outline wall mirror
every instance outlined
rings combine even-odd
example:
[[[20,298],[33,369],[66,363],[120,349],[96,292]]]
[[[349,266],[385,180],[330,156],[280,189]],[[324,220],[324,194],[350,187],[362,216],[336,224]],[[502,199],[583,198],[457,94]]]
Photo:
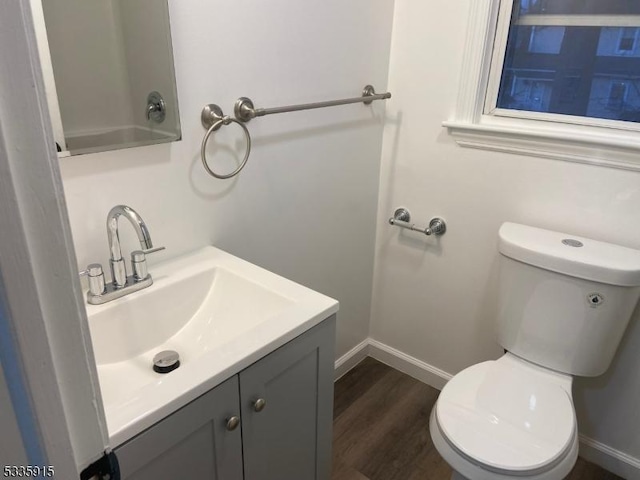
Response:
[[[181,138],[167,0],[32,0],[32,9],[50,113],[59,157],[175,141]]]

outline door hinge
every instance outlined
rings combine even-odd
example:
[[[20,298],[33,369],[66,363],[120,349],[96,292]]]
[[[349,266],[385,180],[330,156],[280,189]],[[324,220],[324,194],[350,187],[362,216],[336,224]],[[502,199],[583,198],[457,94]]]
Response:
[[[89,480],[93,479],[98,480],[121,480],[119,465],[116,455],[112,450],[104,454],[100,459],[90,465],[81,472],[80,476],[80,480]]]

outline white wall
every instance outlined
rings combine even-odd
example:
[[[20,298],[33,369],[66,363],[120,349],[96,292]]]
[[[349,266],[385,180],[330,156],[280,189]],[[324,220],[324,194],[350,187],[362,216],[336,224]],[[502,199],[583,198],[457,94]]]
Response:
[[[200,163],[199,150],[204,131],[199,121],[202,106],[215,101],[230,115],[237,96],[252,96],[258,108],[354,96],[369,82],[382,92],[386,87],[393,8],[392,0],[305,0],[274,0],[266,2],[207,0],[170,1],[170,11],[183,139],[179,142],[61,159],[61,166],[79,266],[98,261],[107,266],[106,212],[119,202],[134,207],[148,224],[154,243],[168,248],[151,260],[173,257],[210,243],[340,300],[338,326],[337,356],[367,338],[370,314],[376,211],[384,102],[377,102],[371,107],[356,105],[261,118],[248,124],[255,144],[248,165],[235,180],[221,181],[208,176]],[[211,143],[226,144],[243,154],[244,143],[239,127],[232,125],[222,130]],[[213,168],[228,169],[235,165],[227,148],[212,149],[211,157]],[[123,243],[130,251],[137,245],[129,226],[121,227]]]
[[[394,97],[388,102],[381,171],[372,316],[372,338],[452,374],[476,362],[498,357],[502,351],[493,339],[497,230],[503,221],[514,221],[640,248],[640,173],[506,154],[459,148],[440,125],[454,113],[470,2],[397,0],[393,32],[389,85]],[[636,314],[609,373],[597,379],[577,379],[574,392],[580,430],[590,438],[640,459],[640,411],[637,404],[640,397],[640,320]],[[408,206],[416,223],[424,223],[437,214],[447,219],[448,231],[444,237],[435,239],[401,231],[386,224],[396,206]]]

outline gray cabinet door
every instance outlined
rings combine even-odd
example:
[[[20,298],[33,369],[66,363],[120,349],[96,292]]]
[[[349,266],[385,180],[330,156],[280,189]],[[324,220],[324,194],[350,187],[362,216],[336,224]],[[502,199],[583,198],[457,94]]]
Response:
[[[335,315],[323,322],[252,365],[239,374],[240,381],[244,467],[245,480],[326,480],[330,479],[333,393],[333,377],[335,330]],[[263,409],[257,413],[255,406],[257,399],[265,400]]]
[[[233,416],[239,416],[239,394],[238,377],[234,376],[115,450],[121,469],[123,480],[176,480],[180,479],[233,480],[243,480],[242,459],[241,428],[230,431],[226,428],[227,419]]]

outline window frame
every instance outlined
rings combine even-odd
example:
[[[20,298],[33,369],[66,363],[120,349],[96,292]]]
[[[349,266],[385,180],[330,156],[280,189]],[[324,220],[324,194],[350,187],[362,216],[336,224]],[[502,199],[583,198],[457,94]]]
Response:
[[[463,147],[519,154],[640,171],[640,125],[631,122],[535,112],[496,109],[497,95],[504,62],[508,34],[513,4],[512,0],[474,0],[470,5],[467,35],[462,67],[462,73],[456,108],[451,118],[443,123],[458,144]]]

